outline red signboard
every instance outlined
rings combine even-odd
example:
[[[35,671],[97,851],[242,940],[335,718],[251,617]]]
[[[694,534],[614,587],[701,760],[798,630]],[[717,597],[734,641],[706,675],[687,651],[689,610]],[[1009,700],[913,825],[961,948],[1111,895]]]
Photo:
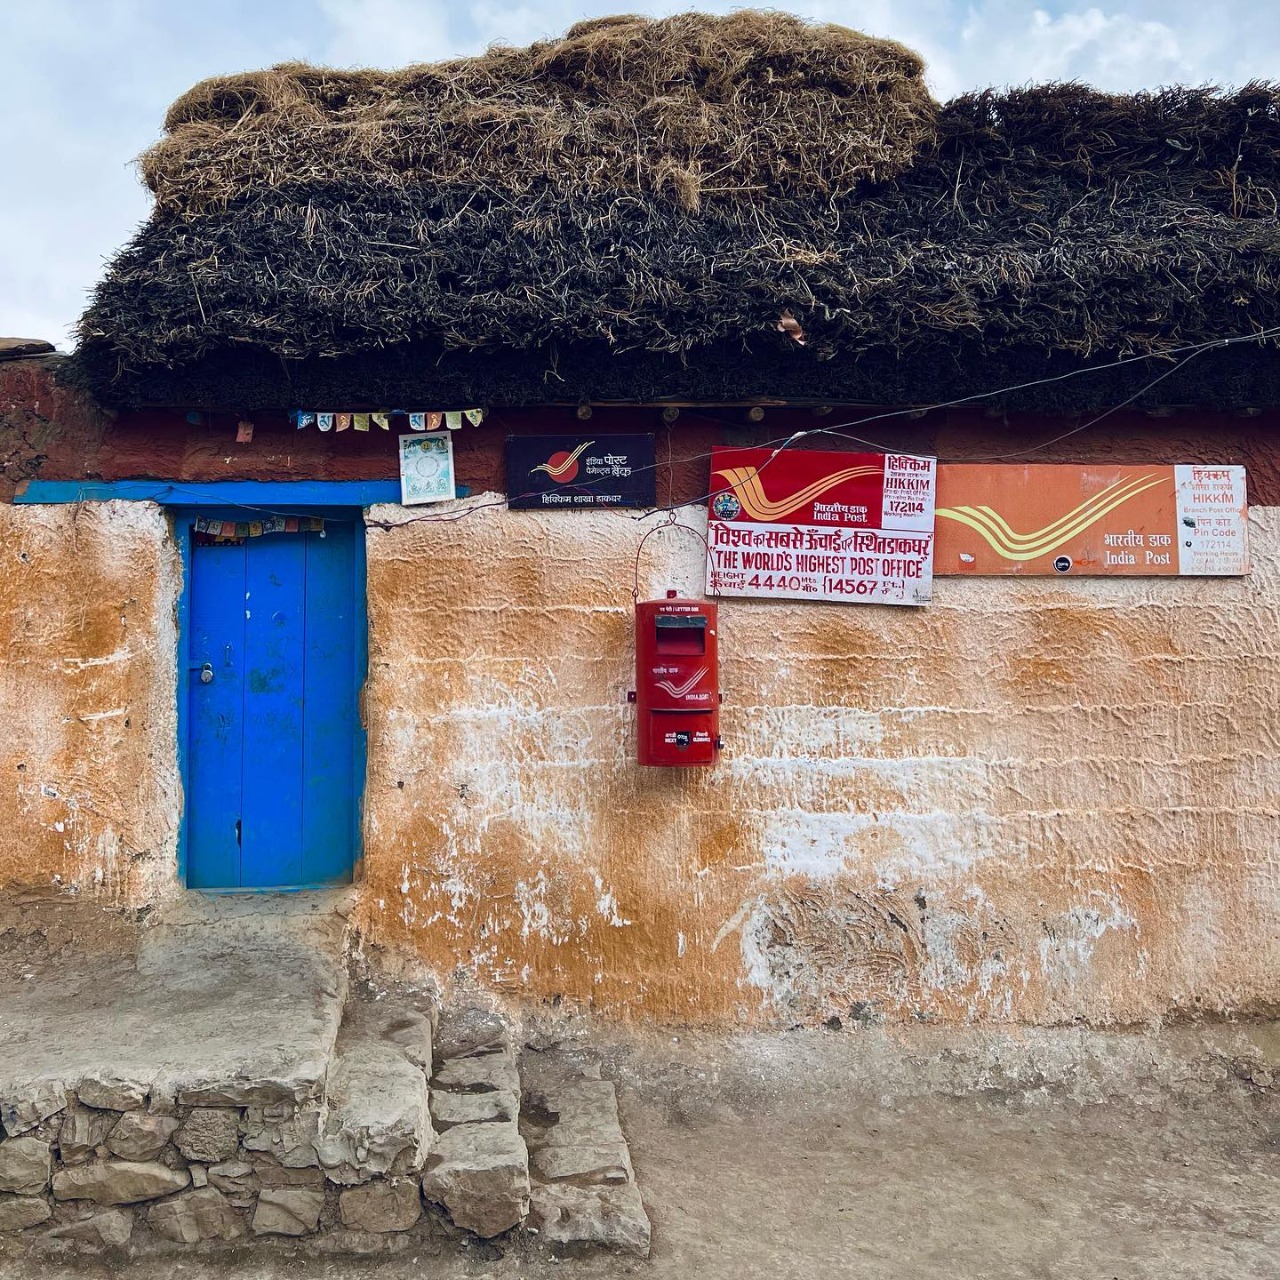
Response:
[[[936,460],[906,454],[858,454],[763,448],[715,448],[712,454],[707,589],[710,594],[893,604],[925,604],[931,597]]]

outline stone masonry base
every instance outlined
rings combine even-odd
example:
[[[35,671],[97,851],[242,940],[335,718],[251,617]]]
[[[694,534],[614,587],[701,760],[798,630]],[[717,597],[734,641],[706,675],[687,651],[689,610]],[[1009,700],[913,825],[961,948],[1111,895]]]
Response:
[[[439,1050],[433,1056],[431,1022],[413,1009],[351,1002],[347,1006],[320,1100],[298,1104],[265,1081],[240,1080],[167,1095],[149,1082],[102,1075],[84,1076],[70,1090],[55,1086],[4,1099],[0,1165],[0,1256],[98,1254],[141,1256],[198,1249],[203,1252],[288,1240],[315,1253],[375,1254],[471,1234],[488,1240],[521,1229],[555,1249],[599,1246],[644,1257],[649,1251],[649,1228],[618,1119],[614,1086],[594,1072],[538,1061],[538,1084],[523,1090],[516,1049],[502,1021],[486,1013],[446,1019]]]
[[[535,1075],[526,1088],[519,1045],[502,1017],[476,1008],[437,1012],[431,1001],[350,988],[342,959],[343,940],[326,911],[309,914],[283,928],[252,905],[195,909],[222,915],[165,926],[128,970],[32,991],[0,1007],[0,1261],[26,1254],[131,1256],[278,1247],[322,1253],[438,1252],[449,1238],[496,1239],[523,1232],[528,1246],[565,1250],[600,1246],[642,1257],[649,1252],[649,1226],[619,1124],[614,1088],[598,1071],[530,1052]],[[106,1034],[93,1043],[79,1040],[66,1013],[94,993]],[[262,1002],[241,1024],[227,1026],[226,992]]]

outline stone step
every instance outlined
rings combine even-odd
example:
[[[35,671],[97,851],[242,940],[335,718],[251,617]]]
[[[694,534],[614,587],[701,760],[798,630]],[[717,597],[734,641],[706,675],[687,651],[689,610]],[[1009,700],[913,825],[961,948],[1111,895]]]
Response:
[[[443,1207],[456,1225],[489,1239],[523,1223],[530,1207],[529,1153],[519,1130],[520,1082],[514,1043],[506,1020],[486,1010],[464,1009],[442,1012],[437,1039],[437,1054],[431,1086],[430,1110],[439,1135],[422,1175],[422,1197]]]
[[[563,1248],[599,1247],[647,1258],[652,1230],[636,1182],[629,1150],[621,1128],[614,1083],[599,1078],[599,1065],[552,1054],[529,1055],[538,1061],[534,1078],[526,1081],[521,1127],[531,1154],[531,1217],[547,1243]]]
[[[420,1172],[435,1139],[429,1111],[428,1073],[432,1062],[432,1032],[429,1018],[414,1009],[352,1000],[348,1001],[329,1067],[314,1146],[327,1179],[342,1185],[358,1185],[379,1177],[401,1177]]]
[[[597,1246],[644,1256],[650,1231],[619,1119],[615,1089],[592,1065],[546,1053],[524,1053],[504,1018],[467,1008],[441,1018],[438,1030],[412,997],[383,999],[361,987],[334,1008],[346,985],[327,981],[287,987],[310,994],[305,1053],[282,1072],[270,1046],[273,1023],[264,1017],[240,1040],[241,1024],[223,1027],[214,1072],[183,1045],[181,1071],[171,1049],[152,1056],[114,1041],[90,1060],[65,1039],[51,1045],[60,1076],[21,1075],[0,1093],[0,1259],[22,1248],[93,1253],[121,1249],[138,1258],[182,1246],[243,1249],[260,1237],[291,1237],[315,1253],[387,1253],[441,1230],[436,1206],[459,1228],[488,1239],[522,1228],[558,1250]],[[228,977],[221,956],[251,916],[236,915],[193,939],[192,954],[180,957],[188,1002],[205,996],[200,970]],[[248,942],[255,977],[268,973],[270,925]],[[164,1005],[147,1025],[149,1041],[162,1043],[178,1006]],[[177,925],[164,945],[173,955],[182,952],[186,925]],[[210,1037],[221,1005],[201,1007],[200,1023]],[[331,950],[323,960],[326,978],[335,966]]]

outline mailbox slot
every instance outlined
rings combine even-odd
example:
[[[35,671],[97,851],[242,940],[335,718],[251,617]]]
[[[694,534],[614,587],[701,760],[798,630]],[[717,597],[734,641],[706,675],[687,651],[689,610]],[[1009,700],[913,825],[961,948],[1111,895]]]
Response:
[[[704,655],[706,650],[707,617],[700,615],[660,615],[655,618],[655,649],[658,654]]]

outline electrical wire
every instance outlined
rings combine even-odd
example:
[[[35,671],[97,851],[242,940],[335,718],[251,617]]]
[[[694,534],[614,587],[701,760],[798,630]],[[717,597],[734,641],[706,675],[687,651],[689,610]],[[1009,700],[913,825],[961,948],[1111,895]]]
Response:
[[[1165,379],[1186,365],[1200,351],[1196,350],[1188,355],[1133,394],[1090,420],[1068,431],[1025,449],[1002,454],[971,456],[948,461],[979,462],[1001,461],[1024,456],[1048,447],[1088,429],[1131,404]],[[828,434],[855,441],[884,452],[895,451],[886,446],[878,445],[841,431],[837,428],[817,428],[805,434]]]
[[[849,440],[881,453],[900,452],[898,448],[849,433],[845,428],[937,412],[1154,359],[1183,357],[1115,406],[1070,430],[1026,448],[1006,453],[939,461],[983,462],[1002,461],[1029,455],[1081,433],[1135,402],[1205,351],[1249,343],[1261,343],[1280,335],[1280,325],[1265,329],[1151,353],[1142,353],[1111,361],[923,406],[890,410],[832,426],[810,428],[765,442],[757,448],[772,448],[772,453],[757,469],[757,474],[797,443],[814,436],[830,436]],[[393,521],[365,519],[366,527],[389,530],[413,524],[456,522],[486,510],[508,506],[511,494],[451,511],[426,513]],[[638,522],[707,502],[726,488],[722,485],[696,497],[655,507],[630,517]],[[670,434],[667,458],[633,470],[632,475],[667,466],[669,480],[674,467],[711,458],[710,450],[675,459],[670,456]],[[237,501],[225,501],[216,505],[267,515],[296,514]],[[172,494],[186,494],[206,502],[208,497],[181,485],[164,482],[159,486]],[[515,496],[519,498],[536,496],[538,489]],[[590,486],[581,485],[572,487],[595,493]]]
[[[1183,348],[1186,353],[1183,358],[1116,405],[1077,427],[1026,449],[1003,454],[963,458],[955,461],[974,462],[1001,461],[1034,453],[1088,429],[1137,400],[1204,351],[1245,341],[1260,341],[1280,332],[1279,326],[1254,335],[1217,340]],[[784,439],[757,469],[758,475],[785,450],[801,440],[816,435],[833,435],[852,440],[880,452],[899,452],[893,448],[843,432],[840,428],[958,406],[970,400],[991,398],[1013,391],[1057,381],[1089,370],[1079,370],[997,391],[941,403],[923,408],[892,410],[837,427],[819,427],[796,432]],[[631,518],[643,520],[691,505],[700,505],[724,490],[726,486],[720,486],[695,498],[654,508]],[[1105,366],[1096,366],[1095,372],[1148,357],[1133,357]],[[710,454],[692,456],[685,461],[695,461]],[[770,442],[758,447],[770,447]]]

